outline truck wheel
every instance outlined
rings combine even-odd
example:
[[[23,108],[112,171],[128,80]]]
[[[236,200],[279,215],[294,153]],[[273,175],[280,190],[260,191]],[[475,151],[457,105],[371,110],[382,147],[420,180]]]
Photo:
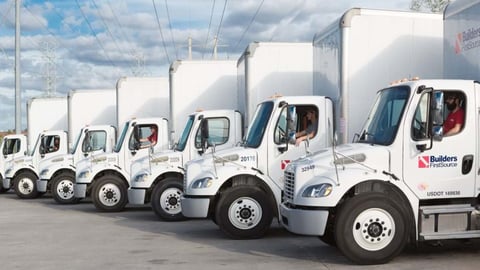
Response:
[[[389,261],[401,252],[407,243],[408,231],[405,214],[403,214],[398,202],[393,202],[387,194],[379,193],[365,193],[354,197],[346,201],[344,205],[341,209],[335,224],[336,228],[335,233],[337,246],[344,255],[352,261],[358,264],[381,264]]]
[[[152,195],[151,204],[154,211],[157,216],[162,219],[168,221],[177,221],[185,219],[182,213],[181,209],[180,198],[183,193],[183,184],[181,179],[175,178],[166,178],[157,184],[154,188]]]
[[[51,189],[52,195],[55,201],[60,204],[69,204],[78,202],[78,198],[75,198],[74,195],[73,187],[75,180],[75,175],[72,173],[64,172],[55,177],[52,181],[52,187]]]
[[[260,188],[252,186],[235,186],[224,192],[218,202],[216,210],[216,221],[223,232],[233,239],[253,239],[262,237],[269,228],[273,218],[273,208],[266,194]]]
[[[23,199],[30,199],[38,197],[39,194],[36,187],[36,182],[37,178],[35,174],[34,174],[30,172],[26,171],[17,175],[14,179],[14,186],[15,192],[17,196]]]
[[[96,208],[101,211],[110,212],[115,212],[122,211],[125,207],[128,201],[127,192],[127,186],[119,179],[109,175],[105,175],[98,179],[93,187],[92,200]]]

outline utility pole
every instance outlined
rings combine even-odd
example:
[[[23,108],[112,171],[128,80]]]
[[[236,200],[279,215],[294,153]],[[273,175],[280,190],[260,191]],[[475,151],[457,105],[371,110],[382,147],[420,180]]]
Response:
[[[56,78],[57,80],[56,71],[56,57],[55,50],[54,46],[50,46],[50,42],[45,42],[44,45],[44,57],[43,57],[46,63],[46,65],[44,77],[46,81],[46,96],[55,96],[56,94]]]
[[[16,0],[15,11],[15,133],[20,135],[21,131],[21,91],[20,78],[21,74],[20,69],[20,12],[21,0]]]

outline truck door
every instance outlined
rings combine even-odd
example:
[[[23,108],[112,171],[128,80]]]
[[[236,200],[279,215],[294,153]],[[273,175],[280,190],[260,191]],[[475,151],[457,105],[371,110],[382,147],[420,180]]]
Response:
[[[441,141],[435,140],[431,141],[428,129],[429,109],[431,101],[428,93],[422,93],[414,112],[405,123],[404,136],[403,158],[404,166],[403,173],[405,182],[420,199],[432,199],[462,197],[470,197],[474,196],[475,174],[475,169],[472,167],[475,153],[475,109],[473,105],[473,98],[461,90],[454,91],[442,91],[445,97],[454,92],[461,96],[461,108],[465,113],[464,123],[459,132],[453,135],[443,137]],[[442,103],[445,109],[444,118],[449,113],[442,98]],[[427,148],[423,151],[419,150],[419,145],[423,145]]]
[[[268,149],[268,174],[281,189],[283,186],[283,172],[287,164],[294,160],[306,155],[307,149],[311,150],[319,148],[319,136],[317,136],[319,124],[318,121],[323,118],[318,116],[319,111],[317,107],[313,105],[291,105],[289,106],[295,106],[296,116],[296,130],[293,131],[297,133],[297,137],[302,136],[307,129],[307,127],[313,124],[314,134],[312,138],[301,142],[297,145],[295,143],[295,139],[289,138],[287,126],[287,107],[283,108],[278,118],[272,122],[275,126],[269,134],[268,140],[269,144]],[[314,113],[316,123],[311,123],[312,119],[310,115],[308,115]],[[306,144],[308,145],[306,149]]]
[[[127,148],[124,154],[123,161],[121,160],[118,162],[128,176],[130,174],[131,166],[130,166],[134,160],[147,156],[150,147],[156,148],[157,143],[158,135],[157,133],[159,129],[158,125],[154,124],[137,124],[132,130],[129,139]]]

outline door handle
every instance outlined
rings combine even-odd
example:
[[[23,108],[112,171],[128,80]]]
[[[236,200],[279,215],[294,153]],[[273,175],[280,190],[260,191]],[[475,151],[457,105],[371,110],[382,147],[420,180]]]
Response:
[[[467,155],[463,157],[462,162],[462,174],[464,175],[468,174],[471,170],[473,165],[473,155]]]

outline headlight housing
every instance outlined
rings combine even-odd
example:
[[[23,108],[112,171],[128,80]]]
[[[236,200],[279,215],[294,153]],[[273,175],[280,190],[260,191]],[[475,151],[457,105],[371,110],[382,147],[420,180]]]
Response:
[[[323,184],[313,185],[308,187],[303,191],[302,196],[302,197],[313,198],[326,197],[330,195],[332,191],[332,185],[328,183],[321,183]]]
[[[206,177],[198,179],[193,182],[192,187],[194,189],[198,189],[207,188],[211,186],[212,184],[213,178],[211,177]]]

